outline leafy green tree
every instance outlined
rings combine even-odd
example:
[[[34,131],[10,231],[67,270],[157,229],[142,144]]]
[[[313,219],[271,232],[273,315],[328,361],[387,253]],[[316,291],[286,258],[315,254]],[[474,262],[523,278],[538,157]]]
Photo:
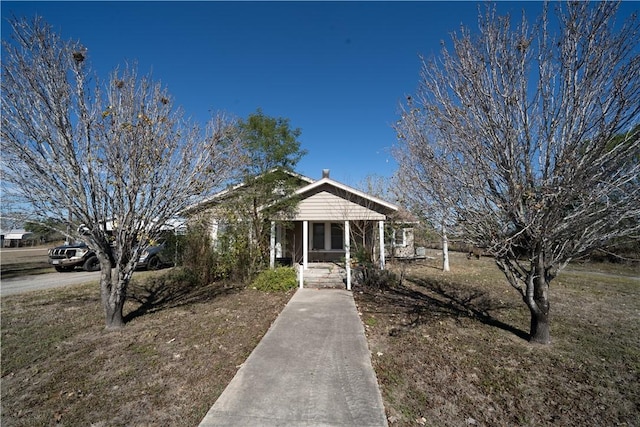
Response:
[[[298,162],[307,152],[300,148],[301,129],[290,127],[289,119],[269,117],[259,109],[245,120],[239,120],[238,127],[242,149],[246,159],[243,171],[243,184],[230,192],[228,198],[223,198],[216,207],[217,215],[228,225],[219,236],[219,242],[223,245],[225,257],[218,260],[233,264],[226,268],[239,276],[243,273],[251,275],[265,267],[269,250],[270,219],[286,219],[294,212],[298,201],[293,194],[300,185],[300,180],[293,171]]]
[[[290,128],[289,119],[278,117],[271,117],[264,114],[259,108],[255,113],[250,114],[247,119],[238,121],[238,128],[240,132],[244,154],[248,159],[244,168],[244,178],[256,177],[276,168],[292,171],[302,157],[306,155],[306,151],[301,149],[299,139],[301,132],[300,128]]]
[[[63,238],[63,236],[58,230],[65,229],[65,225],[63,222],[52,219],[46,219],[42,222],[25,222],[25,230],[33,233],[45,241],[51,241],[52,239]]]

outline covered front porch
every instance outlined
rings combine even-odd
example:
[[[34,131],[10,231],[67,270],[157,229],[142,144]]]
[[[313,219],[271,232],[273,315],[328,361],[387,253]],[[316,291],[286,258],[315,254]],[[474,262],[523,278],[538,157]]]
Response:
[[[309,270],[310,264],[319,263],[331,263],[339,265],[344,269],[346,289],[351,290],[352,282],[352,262],[355,256],[352,252],[354,236],[359,232],[352,229],[352,224],[350,220],[339,221],[314,221],[305,220],[291,222],[271,221],[270,244],[270,267],[274,268],[278,264],[291,264],[298,269],[300,287],[304,287],[304,279],[305,271]],[[364,242],[374,242],[374,250],[376,261],[381,269],[385,269],[385,250],[384,246],[385,238],[385,220],[372,221],[377,229],[376,233],[368,233],[368,236],[361,236]]]
[[[298,189],[293,196],[299,200],[295,214],[285,218],[271,217],[270,242],[270,267],[274,268],[278,260],[291,262],[298,269],[300,286],[304,287],[304,275],[311,262],[335,262],[344,265],[346,289],[351,290],[352,280],[352,272],[351,263],[354,255],[352,248],[372,247],[381,270],[385,268],[385,222],[390,215],[398,211],[397,206],[331,179],[328,170],[323,170],[323,178]]]

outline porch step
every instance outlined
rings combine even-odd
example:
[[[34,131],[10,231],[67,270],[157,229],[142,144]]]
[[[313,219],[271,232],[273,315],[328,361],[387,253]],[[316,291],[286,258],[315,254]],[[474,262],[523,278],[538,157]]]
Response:
[[[346,285],[345,280],[346,274],[343,268],[335,264],[329,263],[317,263],[309,264],[308,269],[304,271],[304,288],[319,288],[323,289],[328,288],[335,288],[344,289]]]

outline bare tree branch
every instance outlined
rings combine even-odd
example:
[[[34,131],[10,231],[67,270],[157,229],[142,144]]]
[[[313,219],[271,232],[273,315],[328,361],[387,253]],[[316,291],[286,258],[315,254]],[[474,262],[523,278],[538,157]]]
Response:
[[[532,340],[548,342],[548,283],[570,260],[606,243],[613,238],[636,235],[640,229],[640,56],[638,52],[639,25],[635,15],[619,26],[614,19],[618,4],[580,2],[555,5],[560,28],[550,29],[548,6],[532,28],[523,16],[515,28],[509,16],[498,16],[491,5],[480,18],[478,35],[465,29],[453,37],[451,51],[444,46],[440,57],[423,61],[419,91],[401,107],[401,117],[396,126],[399,143],[394,153],[400,166],[398,174],[412,199],[454,222],[473,244],[487,248],[511,284],[523,295],[532,313]]]
[[[214,117],[204,130],[184,119],[181,110],[175,107],[167,90],[148,76],[138,76],[134,66],[116,70],[103,85],[91,78],[86,49],[77,42],[64,42],[38,17],[34,22],[13,21],[15,42],[4,42],[5,55],[2,64],[2,158],[3,190],[10,192],[32,221],[54,218],[67,221],[74,238],[82,239],[97,253],[102,269],[101,286],[108,327],[123,326],[122,309],[127,287],[139,255],[171,219],[196,200],[219,189],[235,168],[237,140],[233,122],[223,116]]]

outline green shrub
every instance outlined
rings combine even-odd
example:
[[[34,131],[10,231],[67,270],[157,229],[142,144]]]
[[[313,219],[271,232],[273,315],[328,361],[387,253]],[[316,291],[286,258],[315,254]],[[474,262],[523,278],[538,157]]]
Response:
[[[183,247],[181,253],[181,265],[192,274],[198,284],[205,285],[212,283],[216,279],[215,274],[216,259],[210,237],[203,227],[198,224],[192,226],[187,234],[183,239]]]
[[[295,288],[297,285],[297,278],[296,269],[289,267],[278,267],[276,268],[262,271],[252,283],[252,287],[262,291],[271,292],[283,292]]]
[[[400,278],[393,272],[389,270],[382,270],[376,267],[370,266],[365,266],[354,269],[354,276],[356,283],[369,288],[378,289],[392,288],[398,286],[400,283]]]

